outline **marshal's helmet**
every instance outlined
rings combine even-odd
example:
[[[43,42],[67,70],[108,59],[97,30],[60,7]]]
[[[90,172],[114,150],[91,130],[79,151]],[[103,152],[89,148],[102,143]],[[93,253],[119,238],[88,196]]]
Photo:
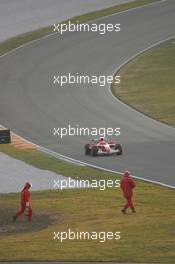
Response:
[[[25,188],[29,188],[28,189],[32,187],[32,183],[28,182],[25,183]]]
[[[126,170],[124,173],[124,176],[127,177],[131,176],[131,175],[130,171]]]

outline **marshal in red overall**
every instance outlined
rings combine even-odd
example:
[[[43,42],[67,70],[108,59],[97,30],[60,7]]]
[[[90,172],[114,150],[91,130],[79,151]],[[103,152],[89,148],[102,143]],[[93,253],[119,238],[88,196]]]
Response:
[[[32,184],[28,182],[27,182],[24,187],[21,193],[21,207],[19,211],[17,212],[15,216],[13,216],[13,222],[15,222],[17,218],[23,214],[25,211],[25,213],[29,220],[32,220],[32,212],[31,197],[29,189],[32,187]]]
[[[122,210],[122,211],[125,215],[126,213],[127,208],[131,208],[132,212],[134,213],[136,212],[134,207],[133,198],[133,189],[134,189],[136,185],[134,180],[133,180],[129,171],[125,171],[120,183],[121,188],[123,192],[124,196],[126,200],[126,204],[125,204],[123,209]]]

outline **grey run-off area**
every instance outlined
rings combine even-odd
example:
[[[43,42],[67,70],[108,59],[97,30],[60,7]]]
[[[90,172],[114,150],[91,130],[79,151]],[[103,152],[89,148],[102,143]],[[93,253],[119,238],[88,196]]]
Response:
[[[82,187],[83,189],[83,185],[80,185],[78,181],[75,181],[74,185],[69,183],[69,179],[68,177],[64,177],[55,173],[46,170],[42,170],[29,165],[21,161],[12,158],[2,153],[0,153],[0,182],[1,180],[0,189],[0,193],[10,193],[17,192],[21,191],[21,190],[26,182],[31,182],[32,186],[31,190],[33,191],[42,190],[53,190],[60,189],[61,186],[68,188],[78,188]],[[86,187],[85,184],[84,187]]]
[[[29,31],[35,30],[39,28],[45,27],[72,17],[86,13],[98,10],[119,4],[129,2],[134,0],[0,0],[0,42],[7,39]]]

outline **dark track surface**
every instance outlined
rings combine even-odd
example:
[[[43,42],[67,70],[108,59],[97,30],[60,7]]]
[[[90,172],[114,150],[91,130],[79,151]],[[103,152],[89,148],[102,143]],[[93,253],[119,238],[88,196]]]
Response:
[[[61,88],[52,84],[52,75],[59,73],[74,73],[106,75],[110,75],[123,63],[137,53],[155,43],[175,35],[174,19],[175,9],[175,1],[170,0],[161,3],[118,14],[100,20],[101,22],[110,23],[121,23],[121,33],[109,33],[105,35],[100,35],[93,33],[76,33],[66,34],[61,37],[57,35],[38,41],[0,59],[0,117],[1,123],[23,137],[57,152],[82,161],[113,170],[122,171],[128,168],[135,175],[152,180],[175,186],[175,129],[155,121],[129,108],[114,98],[109,91],[109,86],[102,87],[95,85],[68,85]],[[68,123],[73,126],[88,127],[121,127],[121,135],[118,139],[123,146],[124,155],[120,157],[113,156],[109,157],[85,157],[83,146],[89,137],[66,137],[62,140],[53,136],[53,127],[67,127]]]

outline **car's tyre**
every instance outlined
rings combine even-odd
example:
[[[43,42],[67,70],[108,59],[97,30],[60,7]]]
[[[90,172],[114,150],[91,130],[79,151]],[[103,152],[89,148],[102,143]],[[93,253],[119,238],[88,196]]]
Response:
[[[122,148],[120,144],[116,144],[115,149],[117,150],[116,155],[122,155],[123,153],[123,152]]]
[[[91,155],[94,156],[92,157],[97,156],[98,152],[98,147],[97,146],[93,146],[91,150]]]
[[[89,148],[89,145],[87,143],[85,146],[85,155],[90,155],[91,151]]]

